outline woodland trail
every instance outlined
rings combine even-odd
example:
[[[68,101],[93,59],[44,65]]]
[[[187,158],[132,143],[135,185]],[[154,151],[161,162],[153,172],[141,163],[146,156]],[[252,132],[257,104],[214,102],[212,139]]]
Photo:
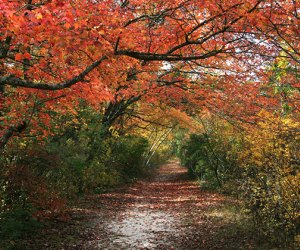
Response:
[[[83,201],[77,209],[73,208],[71,222],[56,223],[54,228],[43,229],[42,236],[36,238],[35,242],[28,241],[24,243],[28,249],[136,249],[180,249],[184,250],[195,249],[261,249],[253,247],[254,241],[252,237],[236,230],[236,221],[234,217],[223,210],[226,203],[235,202],[218,194],[201,190],[195,181],[189,179],[185,168],[181,167],[177,161],[171,161],[161,167],[156,175],[150,179],[136,182],[125,188],[109,193],[91,196]]]

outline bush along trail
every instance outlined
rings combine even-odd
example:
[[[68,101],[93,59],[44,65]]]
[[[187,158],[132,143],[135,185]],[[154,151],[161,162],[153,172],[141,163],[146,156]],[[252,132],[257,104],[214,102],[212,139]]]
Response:
[[[237,201],[219,194],[203,190],[199,188],[198,182],[191,180],[185,168],[181,167],[177,161],[169,161],[160,168],[154,176],[111,192],[97,195],[92,195],[84,199],[70,211],[70,220],[66,222],[61,222],[50,223],[40,231],[38,235],[29,240],[23,240],[19,249],[271,249],[266,240],[256,232],[255,228],[248,219],[240,213]]]

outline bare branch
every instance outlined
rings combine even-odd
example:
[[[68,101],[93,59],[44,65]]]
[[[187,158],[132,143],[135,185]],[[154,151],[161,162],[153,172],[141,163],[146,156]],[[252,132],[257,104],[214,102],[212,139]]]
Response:
[[[78,75],[74,77],[73,78],[60,83],[38,83],[31,81],[26,80],[13,76],[14,75],[4,76],[0,77],[0,86],[3,85],[8,85],[16,87],[20,87],[37,89],[48,90],[59,90],[67,88],[69,88],[73,85],[79,82],[82,82],[87,75],[97,67],[105,60],[107,59],[107,56],[103,56],[101,59],[97,60],[90,65],[83,71]]]
[[[146,53],[133,51],[127,50],[120,50],[114,53],[117,55],[124,55],[137,59],[145,61],[184,61],[199,60],[208,58],[224,52],[223,50],[216,50],[210,51],[204,54],[200,55],[187,56],[183,56],[179,54],[170,54]]]

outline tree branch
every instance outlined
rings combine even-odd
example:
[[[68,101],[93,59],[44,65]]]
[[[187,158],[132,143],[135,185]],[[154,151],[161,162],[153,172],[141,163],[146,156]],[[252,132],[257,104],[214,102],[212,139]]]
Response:
[[[179,54],[163,54],[149,53],[139,52],[127,50],[120,50],[115,52],[116,55],[125,55],[139,60],[148,61],[184,61],[199,60],[208,58],[224,52],[223,50],[214,50],[201,55],[187,56],[183,56]]]
[[[0,139],[0,150],[3,150],[5,146],[8,141],[13,135],[15,133],[20,133],[27,128],[27,123],[24,121],[15,126],[11,126],[6,130],[4,134]]]
[[[4,76],[0,77],[0,86],[3,85],[8,85],[16,87],[20,87],[37,89],[48,90],[59,90],[67,88],[69,88],[73,85],[79,82],[82,82],[87,75],[93,70],[100,65],[103,61],[107,59],[107,56],[103,56],[101,59],[97,60],[90,65],[83,71],[79,74],[71,79],[65,81],[60,83],[38,83],[31,81],[26,80],[13,76],[14,75]]]

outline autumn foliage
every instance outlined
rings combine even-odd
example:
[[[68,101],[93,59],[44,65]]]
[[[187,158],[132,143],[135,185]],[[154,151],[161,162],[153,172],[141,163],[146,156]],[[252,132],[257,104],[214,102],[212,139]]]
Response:
[[[241,2],[189,1],[106,1],[2,1],[0,8],[2,14],[1,23],[1,77],[0,84],[5,91],[1,99],[2,115],[2,144],[6,143],[9,137],[26,129],[19,124],[30,124],[39,130],[38,121],[48,124],[50,118],[43,110],[65,111],[73,108],[79,98],[83,98],[93,105],[103,102],[127,99],[133,96],[147,95],[151,100],[164,97],[160,92],[161,86],[168,86],[169,95],[178,100],[182,91],[189,91],[196,105],[204,105],[212,109],[221,106],[228,101],[227,96],[244,90],[240,83],[247,77],[263,79],[262,68],[281,53],[294,65],[299,66],[299,47],[297,36],[299,30],[298,1],[286,2],[281,0],[276,4],[272,1],[250,0]],[[258,83],[249,86],[249,99],[255,95]],[[163,67],[163,62],[169,62],[168,67]]]
[[[294,191],[298,182],[299,123],[300,1],[247,0],[241,1],[184,0],[154,1],[134,0],[116,1],[112,0],[94,1],[25,0],[17,1],[3,0],[0,4],[0,115],[1,195],[8,195],[4,210],[13,210],[13,203],[26,200],[35,208],[26,209],[37,218],[60,213],[71,198],[82,192],[99,191],[135,178],[152,162],[160,161],[176,151],[187,133],[197,133],[182,150],[182,156],[190,169],[212,179],[216,178],[217,186],[230,186],[233,180],[247,180],[247,197],[251,197],[249,205],[268,224],[269,217],[276,216],[273,224],[288,231],[295,231],[298,213],[295,208]],[[185,154],[195,146],[203,157],[201,162]],[[16,183],[8,188],[5,183]],[[255,192],[260,197],[253,201]],[[32,177],[36,182],[28,183]],[[19,190],[17,195],[13,190]]]
[[[274,241],[288,241],[290,236],[296,240],[299,229],[299,144],[299,117],[291,115],[282,116],[263,110],[257,115],[262,119],[257,124],[238,129],[227,122],[216,118],[206,118],[202,123],[209,128],[203,134],[193,135],[183,144],[181,151],[181,158],[184,165],[203,182],[201,186],[217,187],[228,193],[234,194],[244,200],[245,209],[253,215],[258,226],[264,234],[271,236]]]

